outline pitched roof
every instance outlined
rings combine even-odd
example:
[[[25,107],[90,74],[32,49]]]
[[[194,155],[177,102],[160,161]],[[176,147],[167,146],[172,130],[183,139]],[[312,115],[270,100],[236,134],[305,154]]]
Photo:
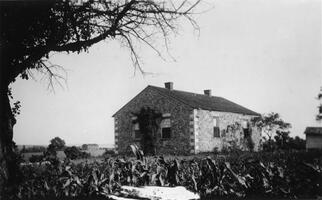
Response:
[[[322,127],[307,127],[304,133],[308,135],[322,135]]]
[[[251,115],[255,115],[257,116],[261,114],[255,112],[235,103],[228,100],[224,98],[215,96],[210,96],[188,92],[176,90],[171,90],[164,88],[153,86],[147,86],[157,91],[162,94],[167,96],[178,100],[193,108],[200,109],[215,111],[229,112],[236,113]]]
[[[215,96],[210,96],[188,92],[177,90],[170,90],[168,89],[155,86],[148,85],[148,86],[133,98],[126,104],[122,107],[115,113],[111,116],[113,117],[121,110],[125,107],[134,99],[147,89],[152,89],[167,97],[175,99],[187,105],[192,108],[197,109],[202,109],[206,110],[215,111],[227,112],[243,114],[247,115],[251,115],[260,116],[260,114],[228,100],[224,98]]]

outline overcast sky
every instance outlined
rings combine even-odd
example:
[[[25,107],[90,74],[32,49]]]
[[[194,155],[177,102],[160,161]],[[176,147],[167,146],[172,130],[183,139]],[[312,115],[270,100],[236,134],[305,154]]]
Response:
[[[209,1],[209,7],[215,7],[206,13],[196,17],[200,27],[200,35],[196,33],[188,23],[181,23],[181,27],[177,36],[171,38],[170,52],[175,61],[165,54],[166,61],[162,60],[149,47],[139,47],[144,70],[154,74],[143,77],[138,71],[135,75],[128,50],[116,41],[110,41],[102,42],[90,48],[89,53],[73,54],[58,53],[51,56],[51,62],[63,66],[67,71],[68,75],[67,84],[62,88],[55,86],[55,93],[48,90],[46,81],[36,74],[36,81],[30,80],[18,80],[12,85],[14,98],[22,102],[21,112],[14,130],[14,139],[17,144],[48,144],[50,139],[56,136],[63,138],[67,144],[95,143],[102,144],[114,143],[114,131],[112,115],[138,93],[148,85],[163,86],[164,82],[173,81],[175,89],[193,92],[202,93],[204,89],[212,89],[213,96],[221,96],[260,113],[278,112],[285,121],[292,123],[292,135],[298,135],[304,138],[303,132],[306,126],[322,126],[314,121],[318,104],[316,97],[322,84],[321,41],[321,2],[317,0],[238,0]]]

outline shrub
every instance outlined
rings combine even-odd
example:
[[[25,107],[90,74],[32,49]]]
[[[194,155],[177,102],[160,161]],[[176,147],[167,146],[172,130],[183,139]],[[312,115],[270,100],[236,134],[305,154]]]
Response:
[[[253,152],[254,150],[255,144],[251,136],[250,136],[246,138],[246,146],[249,151]]]
[[[215,155],[219,154],[219,150],[218,147],[214,147],[213,152]]]
[[[29,159],[29,160],[31,163],[40,162],[43,160],[44,156],[42,155],[32,155]]]
[[[106,149],[104,153],[103,152],[103,157],[115,156],[116,155],[115,151],[110,149]]]
[[[71,146],[73,147],[69,147],[65,148],[64,152],[66,155],[66,157],[72,160],[86,158],[90,157],[90,155],[88,153],[80,151],[76,146]]]

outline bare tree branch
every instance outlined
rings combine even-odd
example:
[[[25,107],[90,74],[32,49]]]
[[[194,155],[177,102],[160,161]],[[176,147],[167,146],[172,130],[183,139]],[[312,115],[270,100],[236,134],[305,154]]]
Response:
[[[34,13],[41,9],[41,13],[45,17],[33,18],[30,19],[28,27],[30,30],[30,42],[23,38],[17,42],[10,42],[9,39],[4,38],[4,41],[8,40],[4,45],[11,46],[9,53],[15,59],[10,62],[9,81],[13,82],[17,76],[27,70],[41,66],[48,70],[48,66],[40,61],[47,56],[51,52],[77,52],[86,51],[94,44],[107,39],[120,39],[125,41],[129,49],[134,67],[142,73],[144,73],[137,51],[133,42],[141,43],[146,45],[154,51],[160,58],[165,59],[160,50],[156,46],[153,40],[159,36],[163,39],[166,52],[172,57],[169,51],[169,36],[176,33],[177,26],[175,23],[180,19],[184,19],[188,20],[194,29],[199,31],[199,28],[192,16],[196,7],[200,4],[201,0],[184,0],[179,2],[165,1],[141,0],[114,0],[110,1],[89,1],[79,5],[69,2],[54,2],[46,3],[41,7],[34,6]],[[23,24],[17,24],[18,31]],[[7,13],[4,17],[10,17]],[[15,33],[7,33],[9,35]]]

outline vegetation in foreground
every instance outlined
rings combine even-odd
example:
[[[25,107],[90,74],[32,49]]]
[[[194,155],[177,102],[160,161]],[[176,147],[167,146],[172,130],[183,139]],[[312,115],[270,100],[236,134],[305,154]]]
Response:
[[[107,158],[102,162],[94,162],[90,163],[84,162],[76,164],[67,160],[60,162],[54,159],[42,164],[20,165],[18,178],[16,183],[5,188],[5,199],[62,199],[105,198],[112,194],[120,196],[120,187],[124,185],[137,186],[151,185],[162,186],[183,186],[192,191],[199,193],[202,199],[223,198],[251,198],[255,197],[296,198],[315,198],[322,195],[322,152],[258,153],[246,153],[228,156],[210,157],[180,158],[170,157],[165,160],[162,156],[156,157],[144,157],[139,150],[133,148],[137,158]]]

